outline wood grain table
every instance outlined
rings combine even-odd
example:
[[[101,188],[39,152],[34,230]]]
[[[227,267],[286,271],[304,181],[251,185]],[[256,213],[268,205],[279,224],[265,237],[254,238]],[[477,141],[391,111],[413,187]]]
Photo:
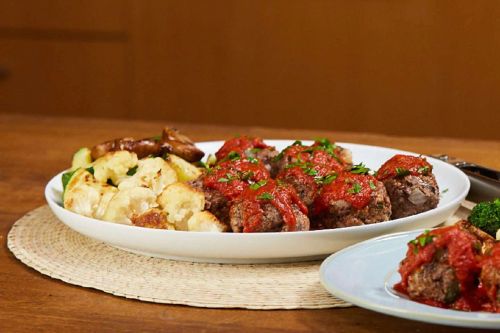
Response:
[[[355,307],[343,309],[308,310],[258,311],[234,309],[208,309],[147,303],[118,297],[101,292],[71,285],[49,278],[22,264],[11,254],[6,245],[7,234],[12,224],[27,212],[44,204],[43,190],[46,183],[57,172],[68,167],[73,152],[81,146],[89,146],[111,138],[127,136],[144,137],[158,134],[166,122],[122,121],[97,119],[59,118],[8,115],[0,114],[0,306],[0,332],[143,332],[320,332],[467,332],[471,330],[426,324],[392,317]],[[387,146],[428,154],[444,153],[495,168],[500,169],[500,141],[481,141],[437,138],[394,137],[374,134],[262,128],[256,127],[228,127],[187,124],[173,124],[197,140],[223,139],[235,134],[248,134],[271,138],[287,138],[308,139],[324,136],[340,141]]]

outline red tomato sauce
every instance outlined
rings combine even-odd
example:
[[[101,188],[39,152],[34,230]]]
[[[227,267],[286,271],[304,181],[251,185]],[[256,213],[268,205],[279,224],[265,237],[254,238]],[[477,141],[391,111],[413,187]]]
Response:
[[[231,152],[238,153],[242,157],[246,157],[249,150],[254,149],[274,149],[274,147],[269,146],[265,144],[261,138],[244,136],[239,136],[226,141],[223,145],[215,154],[218,161],[220,161],[227,157]]]
[[[295,164],[306,164],[310,163],[314,168],[324,176],[325,175],[332,172],[340,172],[346,170],[347,163],[340,158],[341,148],[337,147],[328,150],[321,146],[317,142],[311,146],[304,146],[299,144],[295,144],[286,148],[283,152],[283,157]]]
[[[221,163],[210,170],[203,178],[203,183],[207,188],[211,188],[217,190],[229,200],[233,200],[237,197],[252,183],[271,178],[269,172],[261,162],[254,163],[243,159],[239,159],[237,160],[231,160]]]
[[[432,262],[435,255],[438,250],[448,250],[448,264],[453,268],[460,287],[460,295],[457,300],[450,304],[446,304],[429,299],[416,299],[416,301],[430,305],[445,308],[451,308],[464,311],[474,311],[483,310],[488,311],[491,305],[487,298],[487,291],[482,287],[477,286],[477,280],[481,269],[481,265],[487,264],[488,260],[498,260],[497,256],[492,256],[485,261],[481,261],[481,257],[478,252],[481,247],[481,243],[475,236],[455,225],[436,229],[421,235],[415,241],[408,243],[408,248],[405,259],[400,265],[399,272],[401,276],[401,281],[394,286],[395,290],[407,295],[408,281],[410,275],[425,264]],[[425,244],[422,246],[421,241]]]
[[[337,177],[331,184],[324,185],[314,203],[314,213],[317,214],[327,211],[332,201],[344,200],[351,204],[355,209],[361,209],[367,206],[370,202],[372,193],[378,182],[373,176],[367,175],[355,174],[344,172]]]
[[[243,232],[253,232],[261,230],[260,226],[262,225],[264,211],[261,206],[267,202],[273,205],[279,212],[288,228],[288,231],[295,231],[297,222],[292,206],[297,206],[302,213],[307,215],[307,209],[295,192],[289,185],[281,184],[269,178],[265,184],[256,189],[249,187],[242,192],[240,199],[243,206]]]
[[[408,174],[415,175],[421,175],[430,174],[432,171],[432,165],[427,162],[425,158],[406,155],[397,154],[382,165],[378,171],[376,176],[378,180],[384,180],[388,178],[392,178],[398,176],[404,176]]]

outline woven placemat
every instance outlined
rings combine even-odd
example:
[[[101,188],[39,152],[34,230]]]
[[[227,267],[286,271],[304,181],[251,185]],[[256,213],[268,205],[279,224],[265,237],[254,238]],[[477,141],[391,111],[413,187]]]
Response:
[[[43,206],[28,213],[14,224],[8,235],[8,247],[19,260],[45,275],[79,286],[98,289],[118,296],[159,303],[178,304],[202,307],[262,309],[313,309],[351,306],[349,304],[330,295],[321,285],[319,279],[319,262],[276,264],[240,265],[193,263],[154,258],[138,255],[124,251],[86,237],[74,231],[62,223],[53,215],[48,206]]]

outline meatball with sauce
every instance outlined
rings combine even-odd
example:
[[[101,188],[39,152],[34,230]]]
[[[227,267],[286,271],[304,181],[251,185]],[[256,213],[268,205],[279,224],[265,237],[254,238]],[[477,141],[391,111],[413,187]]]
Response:
[[[269,171],[260,161],[238,158],[220,163],[212,168],[207,170],[201,177],[191,183],[192,186],[203,191],[205,196],[205,209],[212,213],[222,222],[229,226],[229,211],[231,203],[250,185],[270,178]]]
[[[261,161],[270,172],[271,170],[271,162],[278,154],[275,148],[264,143],[261,138],[245,136],[239,136],[226,141],[223,145],[215,154],[218,162],[224,161],[235,157],[245,158],[251,160],[255,159]]]
[[[466,221],[462,221],[455,225],[427,231],[408,243],[408,248],[405,259],[400,263],[399,272],[401,276],[401,281],[393,287],[397,290],[407,295],[412,299],[429,305],[466,311],[474,311],[484,309],[488,302],[478,286],[480,271],[480,264],[477,258],[481,258],[484,246],[494,241],[479,238],[476,233],[472,232]],[[495,278],[494,269],[490,271],[489,262],[485,263],[481,277],[485,280],[481,283],[486,284],[490,281],[497,286],[499,280]]]
[[[276,178],[291,185],[296,191],[303,202],[310,207],[316,197],[318,192],[322,185],[330,182],[335,178],[337,174],[350,168],[352,164],[349,151],[341,148],[332,144],[328,140],[324,139],[315,142],[312,146],[305,146],[299,141],[288,147],[283,150],[275,161],[272,173],[276,173]]]
[[[309,221],[307,207],[302,203],[292,187],[286,184],[270,179],[250,185],[232,205],[230,211],[230,222],[233,232],[275,232],[298,231],[305,231],[309,230]]]
[[[481,271],[480,276],[480,280],[483,288],[489,301],[482,307],[487,311],[500,313],[500,242],[496,242],[487,251],[480,261]]]
[[[421,213],[437,207],[439,200],[439,188],[435,178],[432,172],[432,165],[427,162],[425,158],[407,155],[402,155],[398,154],[387,161],[381,166],[377,173],[377,179],[383,182],[386,188],[392,204],[392,219],[396,219]]]
[[[389,220],[391,212],[391,204],[385,188],[382,183],[376,180],[373,176],[348,172],[341,173],[332,183],[323,186],[313,204],[312,212],[313,216],[312,221],[313,228],[318,229],[328,229],[362,225],[375,223]]]

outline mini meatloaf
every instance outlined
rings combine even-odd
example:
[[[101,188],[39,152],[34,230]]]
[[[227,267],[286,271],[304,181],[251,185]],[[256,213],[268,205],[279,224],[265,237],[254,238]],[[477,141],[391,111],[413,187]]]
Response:
[[[245,136],[239,136],[226,141],[220,149],[215,153],[218,163],[231,159],[238,158],[245,158],[251,161],[255,159],[261,161],[270,172],[271,170],[271,161],[279,154],[274,147],[266,145],[261,138]]]
[[[329,183],[335,178],[337,174],[349,169],[352,164],[351,155],[349,151],[333,144],[326,139],[317,140],[312,146],[305,146],[299,141],[288,147],[283,150],[274,161],[272,174],[276,174],[276,178],[292,186],[306,206],[310,207],[316,197],[318,192],[322,185]]]
[[[393,157],[384,163],[378,171],[376,176],[378,180],[383,182],[386,188],[392,204],[392,219],[396,219],[421,213],[437,207],[439,200],[439,188],[435,178],[432,172],[432,165],[427,162],[425,158],[398,154]]]
[[[283,183],[279,183],[272,179],[268,179],[249,186],[233,204],[230,210],[230,222],[233,232],[275,232],[298,231],[305,231],[309,230],[309,221],[307,208],[300,200],[293,188],[288,185]]]
[[[389,220],[391,213],[391,204],[385,188],[382,183],[376,180],[373,176],[361,174],[354,174],[350,172],[344,172],[337,177],[332,183],[324,185],[318,195],[313,204],[313,209],[312,228],[317,229],[325,229],[338,228],[376,223]]]
[[[254,159],[250,160],[242,158],[233,158],[232,160],[228,160],[217,165],[205,171],[201,177],[191,183],[192,186],[203,191],[205,196],[205,209],[209,211],[221,221],[229,226],[229,211],[231,203],[235,199],[250,185],[270,178],[269,170],[259,161]]]
[[[466,221],[461,221],[455,225],[426,231],[408,243],[408,248],[405,259],[400,263],[399,272],[402,280],[394,286],[396,290],[407,295],[412,299],[419,302],[435,306],[465,311],[476,311],[480,310],[495,312],[500,310],[498,287],[500,282],[500,246],[489,236],[484,237],[480,231],[476,232]]]

